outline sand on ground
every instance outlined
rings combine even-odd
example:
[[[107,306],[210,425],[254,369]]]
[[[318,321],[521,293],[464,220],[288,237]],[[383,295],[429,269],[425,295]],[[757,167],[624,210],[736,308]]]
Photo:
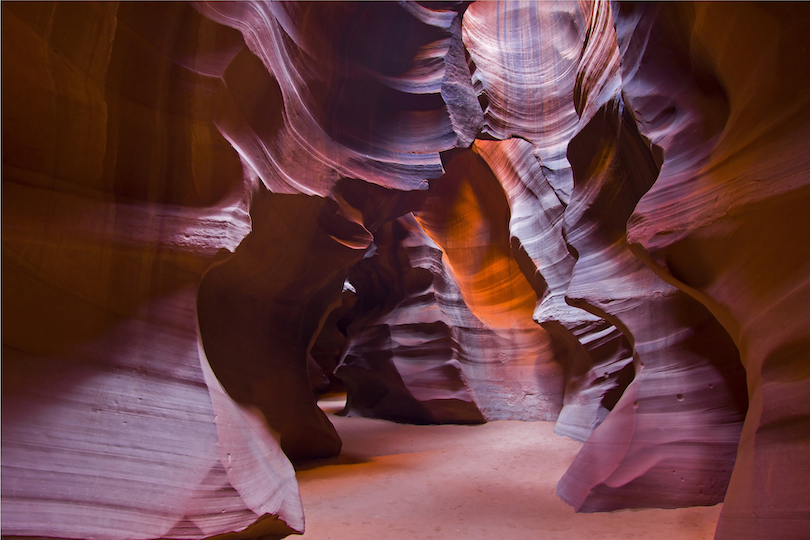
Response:
[[[302,538],[310,540],[463,539],[602,540],[625,539],[664,540],[712,540],[721,505],[670,510],[654,509],[617,511],[609,513],[579,514],[555,496],[556,484],[583,444],[554,434],[552,422],[497,421],[475,426],[446,425],[412,426],[373,419],[335,416],[339,401],[320,402],[344,442],[341,457],[298,464],[297,473],[305,513],[306,530]]]

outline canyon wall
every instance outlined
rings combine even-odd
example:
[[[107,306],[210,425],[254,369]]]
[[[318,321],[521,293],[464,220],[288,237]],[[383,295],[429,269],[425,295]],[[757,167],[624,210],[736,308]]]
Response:
[[[749,404],[735,466],[718,527],[717,538],[806,538],[810,516],[803,486],[808,473],[810,415],[806,405],[810,387],[807,339],[808,303],[808,215],[805,211],[810,163],[805,143],[810,117],[807,71],[795,68],[808,62],[808,37],[801,27],[810,15],[807,5],[763,4],[727,5],[620,6],[616,20],[617,35],[626,58],[622,68],[624,94],[642,132],[666,154],[658,180],[639,202],[627,224],[628,242],[635,253],[663,278],[704,304],[727,330],[737,346],[747,375]],[[670,61],[677,52],[669,70],[658,66],[664,56]]]
[[[244,171],[240,157],[211,123],[220,74],[243,46],[241,35],[207,20],[187,4],[20,3],[3,5],[3,315],[2,506],[4,535],[67,538],[195,538],[248,529],[253,536],[281,537],[304,528],[304,517],[294,473],[259,409],[232,401],[213,372],[199,340],[196,293],[205,270],[237,246],[251,229],[249,211],[257,185]]]
[[[810,9],[802,4],[648,4],[595,2],[351,3],[3,3],[3,315],[2,502],[4,536],[120,539],[283,536],[304,530],[304,518],[291,461],[338,455],[341,440],[316,402],[319,390],[346,387],[347,413],[415,423],[475,423],[503,419],[556,421],[556,432],[585,442],[558,485],[558,496],[582,512],[724,503],[716,539],[805,538],[810,522],[804,484],[810,477],[809,249],[807,132],[810,125],[807,22]]]

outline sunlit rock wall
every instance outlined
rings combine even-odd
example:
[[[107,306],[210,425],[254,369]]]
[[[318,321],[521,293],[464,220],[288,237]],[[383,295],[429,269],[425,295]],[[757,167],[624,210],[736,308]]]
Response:
[[[563,217],[573,186],[572,170],[565,154],[580,121],[576,102],[588,69],[597,76],[593,85],[603,91],[614,91],[619,87],[617,49],[602,46],[604,41],[615,43],[609,8],[603,4],[513,2],[502,6],[486,2],[473,5],[465,15],[464,38],[474,65],[473,80],[485,109],[485,124],[481,134],[506,140],[502,142],[476,141],[476,148],[500,182],[508,198],[513,255],[523,264],[524,272],[534,281],[538,296],[533,317],[554,338],[556,356],[565,369],[565,401],[554,431],[584,441],[603,419],[632,377],[630,346],[622,332],[596,315],[566,303],[565,296],[576,260],[563,234]],[[615,52],[597,62],[584,62],[606,50]]]
[[[536,296],[509,251],[507,205],[501,189],[481,158],[469,150],[451,157],[446,171],[416,217],[402,218],[376,237],[374,250],[349,274],[358,291],[355,318],[347,330],[347,342],[337,374],[345,382],[348,393],[347,413],[372,415],[400,421],[465,423],[499,419],[556,420],[562,402],[563,382],[561,368],[554,358],[549,336],[530,319]]]
[[[565,205],[560,194],[551,186],[541,161],[535,154],[535,146],[522,139],[510,139],[502,142],[477,141],[475,147],[491,168],[504,190],[510,206],[510,229],[513,254],[525,267],[524,273],[533,277],[538,298],[532,318],[549,332],[555,344],[555,356],[565,369],[564,402],[555,426],[556,433],[584,441],[605,417],[633,376],[632,355],[628,341],[614,325],[587,311],[567,304],[565,296],[576,261],[563,235]]]

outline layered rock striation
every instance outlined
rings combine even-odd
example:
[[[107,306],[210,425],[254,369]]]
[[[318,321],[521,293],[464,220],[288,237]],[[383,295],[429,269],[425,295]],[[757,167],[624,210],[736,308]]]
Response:
[[[3,3],[3,315],[2,502],[4,535],[61,538],[196,538],[223,535],[278,538],[304,529],[303,512],[290,460],[337,455],[341,441],[316,402],[318,391],[346,385],[347,412],[406,422],[474,423],[499,419],[556,420],[556,431],[586,442],[557,489],[579,512],[724,503],[716,539],[805,538],[808,527],[808,317],[808,152],[807,8],[799,4],[628,4],[600,2],[346,3]]]
[[[631,252],[626,242],[625,224],[636,202],[657,177],[660,155],[639,135],[632,117],[619,99],[607,102],[569,144],[569,154],[575,177],[574,193],[565,217],[567,238],[579,255],[567,293],[569,302],[602,315],[624,331],[633,346],[635,376],[603,423],[595,430],[558,486],[558,495],[581,511],[611,510],[630,506],[678,507],[687,504],[714,504],[721,501],[733,466],[742,420],[745,413],[744,378],[736,348],[725,330],[701,304],[657,276]],[[599,234],[590,234],[597,222]]]
[[[803,485],[808,474],[808,387],[807,329],[807,230],[805,205],[810,167],[804,142],[808,126],[808,75],[795,67],[808,63],[807,34],[801,29],[809,14],[806,5],[694,5],[618,9],[615,25],[624,54],[622,69],[626,100],[636,116],[640,130],[664,151],[666,158],[657,181],[638,203],[627,225],[629,244],[660,276],[701,302],[717,317],[737,345],[747,377],[749,404],[736,462],[717,531],[717,538],[805,538],[810,522]],[[667,69],[658,68],[664,56],[678,59]]]
[[[510,229],[513,254],[525,267],[524,274],[534,276],[538,297],[533,317],[554,338],[555,352],[565,371],[564,403],[555,427],[556,433],[584,441],[605,417],[633,376],[631,348],[624,335],[612,324],[586,310],[569,305],[565,299],[576,259],[570,252],[563,233],[565,206],[562,195],[553,188],[535,151],[535,146],[522,139],[510,139],[502,142],[476,141],[476,149],[487,162],[503,188],[510,206]]]
[[[448,166],[448,173],[438,181],[442,187],[433,192],[415,218],[412,214],[395,222],[375,240],[375,248],[348,276],[356,284],[358,296],[355,317],[347,329],[347,342],[337,374],[347,386],[349,414],[367,414],[400,421],[465,423],[499,419],[556,420],[562,401],[562,370],[553,359],[551,340],[542,329],[531,323],[530,315],[536,296],[509,253],[505,199],[498,185],[479,156],[470,151],[462,151]],[[483,202],[501,196],[500,215]],[[525,293],[517,298],[503,292],[504,287]],[[475,236],[459,232],[473,223]],[[406,406],[410,400],[420,403],[425,412],[414,404]],[[510,305],[503,302],[523,302],[523,306]],[[522,309],[524,318],[514,316]]]
[[[356,283],[356,303],[341,358],[335,373],[345,384],[347,391],[346,414],[370,416],[411,423],[479,423],[485,420],[474,399],[462,366],[463,354],[459,341],[459,326],[466,323],[467,331],[478,321],[466,309],[450,272],[443,264],[441,251],[425,233],[412,215],[408,214],[382,227],[375,239],[374,250],[353,268],[349,276],[350,283]]]
[[[234,250],[251,227],[248,212],[253,184],[243,174],[239,156],[212,125],[214,76],[241,41],[239,34],[209,22],[185,4],[19,4],[3,4],[3,275],[2,503],[4,535],[65,538],[196,538],[247,530],[254,536],[280,537],[304,529],[303,512],[293,470],[258,410],[232,401],[212,371],[197,332],[197,290],[204,271],[226,250]]]

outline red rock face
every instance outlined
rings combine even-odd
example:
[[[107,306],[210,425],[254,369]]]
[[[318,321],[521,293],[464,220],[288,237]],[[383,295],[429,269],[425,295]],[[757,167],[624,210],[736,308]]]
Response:
[[[249,50],[230,64],[223,80],[228,88],[239,87],[232,100],[223,99],[222,116],[216,120],[219,128],[256,171],[272,192],[326,195],[340,176],[359,178],[383,186],[404,189],[426,188],[426,179],[442,175],[438,152],[469,144],[477,132],[480,117],[461,46],[459,13],[450,9],[431,10],[416,4],[310,3],[211,3],[198,3],[197,8],[209,19],[240,30]]]
[[[358,316],[349,327],[347,347],[337,372],[349,389],[349,412],[371,414],[397,420],[475,422],[500,419],[555,420],[562,401],[562,371],[554,360],[548,335],[530,320],[536,295],[511,254],[508,233],[508,210],[503,192],[483,160],[472,151],[462,151],[448,159],[446,174],[415,217],[404,218],[376,241],[375,251],[349,277],[358,286]],[[410,395],[432,412],[419,412],[386,392]]]
[[[336,372],[347,387],[347,414],[373,416],[402,422],[423,423],[451,422],[456,423],[479,423],[485,420],[472,395],[462,362],[466,362],[466,352],[462,347],[463,333],[482,333],[486,330],[464,306],[451,270],[444,266],[441,251],[427,235],[411,213],[381,228],[376,237],[374,251],[354,267],[349,276],[350,283],[356,283],[357,301],[351,323],[347,329],[347,342]]]
[[[3,2],[3,316],[2,501],[4,535],[64,538],[198,538],[245,530],[245,537],[280,537],[303,529],[303,513],[290,459],[332,456],[340,451],[340,439],[316,403],[317,391],[345,384],[349,413],[417,423],[473,423],[499,419],[556,420],[556,432],[586,442],[557,489],[579,511],[724,503],[716,539],[800,539],[807,535],[808,423],[808,187],[808,8],[798,4],[438,3],[25,3]]]
[[[808,127],[807,72],[792,67],[808,63],[807,35],[799,27],[808,17],[807,6],[747,6],[738,10],[725,6],[686,6],[634,13],[621,10],[616,20],[619,39],[633,53],[623,67],[626,95],[644,133],[663,148],[667,156],[656,184],[640,201],[628,223],[628,240],[657,273],[707,306],[723,324],[737,345],[747,375],[749,403],[736,464],[717,531],[717,538],[805,538],[809,523],[804,485],[808,472],[808,363],[806,342],[808,249],[805,204],[807,195],[808,159],[804,141]],[[654,67],[673,50],[681,60],[668,70]]]
[[[282,535],[303,529],[303,514],[293,470],[258,411],[232,401],[214,375],[198,338],[196,301],[201,276],[223,250],[233,250],[250,229],[248,210],[253,182],[243,176],[239,157],[211,123],[216,74],[242,46],[240,34],[211,23],[185,4],[56,4],[3,4],[3,65],[4,85],[3,146],[3,312],[2,505],[4,535],[74,538],[198,538],[251,527],[257,534]]]
[[[495,173],[507,196],[511,212],[510,229],[516,254],[523,254],[524,265],[529,267],[524,273],[534,276],[537,299],[533,317],[556,341],[555,355],[565,370],[566,383],[563,406],[555,428],[556,433],[584,441],[604,418],[633,376],[632,355],[629,344],[624,336],[614,325],[587,311],[567,304],[565,297],[576,260],[571,254],[563,233],[565,207],[563,191],[553,189],[539,158],[534,154],[535,146],[521,139],[511,139],[503,142],[477,141],[476,147]]]
[[[568,146],[576,185],[566,215],[566,237],[579,256],[567,294],[569,303],[600,313],[631,337],[636,375],[602,425],[595,431],[558,486],[558,495],[582,511],[607,510],[639,504],[673,508],[688,504],[714,504],[722,500],[733,463],[746,402],[735,403],[735,396],[744,395],[744,377],[735,346],[726,332],[702,305],[662,280],[632,254],[625,240],[625,223],[640,196],[656,178],[658,166],[654,150],[639,136],[632,118],[617,100],[605,104]],[[594,226],[594,219],[599,223],[599,235],[580,233]],[[580,156],[596,156],[580,162]],[[666,491],[659,489],[664,485],[672,486]]]

